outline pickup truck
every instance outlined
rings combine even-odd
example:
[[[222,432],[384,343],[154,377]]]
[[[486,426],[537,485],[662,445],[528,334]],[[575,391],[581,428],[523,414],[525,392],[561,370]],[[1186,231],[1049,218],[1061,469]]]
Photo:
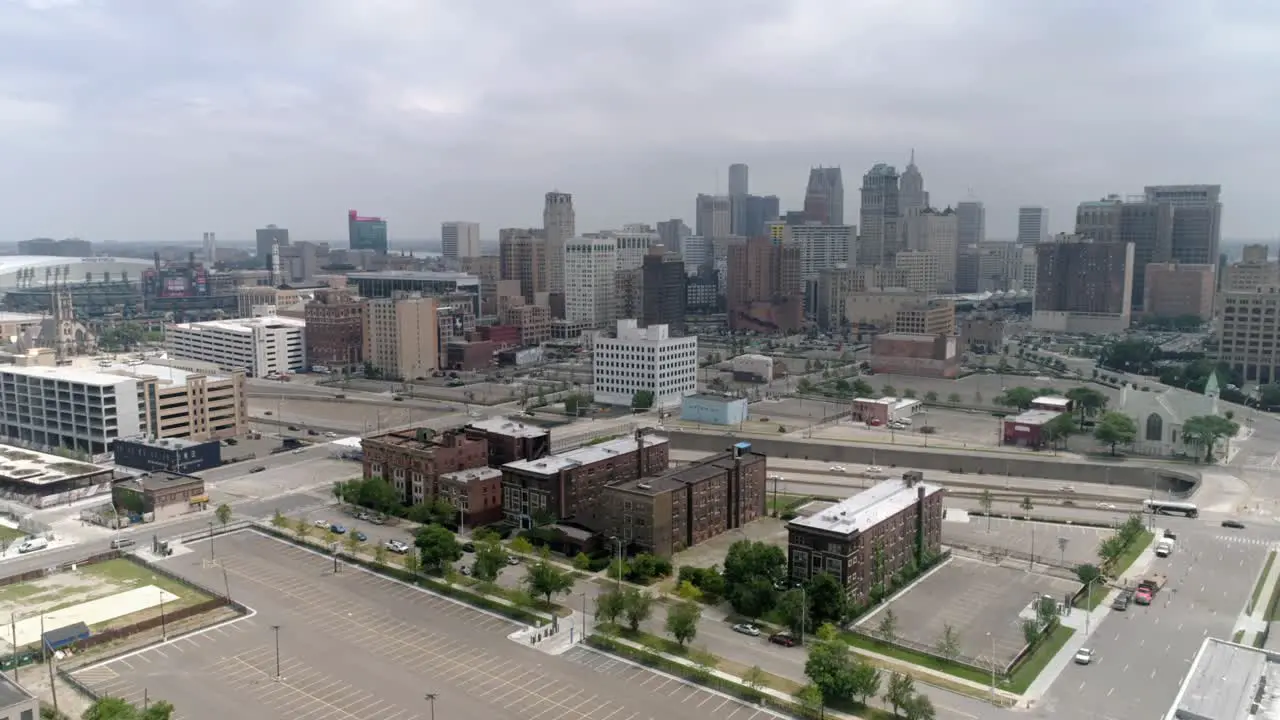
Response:
[[[1161,574],[1153,574],[1143,579],[1138,586],[1134,596],[1135,602],[1140,605],[1149,605],[1156,594],[1166,581],[1166,577]]]
[[[1173,552],[1174,546],[1174,541],[1167,537],[1160,539],[1156,547],[1155,551],[1156,557],[1168,557]]]

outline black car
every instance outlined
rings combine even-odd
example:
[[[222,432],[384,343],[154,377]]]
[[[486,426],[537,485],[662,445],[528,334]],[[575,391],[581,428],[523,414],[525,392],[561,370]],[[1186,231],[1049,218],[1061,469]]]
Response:
[[[769,642],[786,647],[793,647],[798,644],[797,640],[791,633],[783,631],[773,634],[769,636]]]
[[[473,542],[465,542],[462,547],[463,551],[467,553],[473,553],[477,550]]]
[[[257,466],[250,469],[249,473],[258,473],[266,471],[267,468],[264,466]]]
[[[1245,525],[1239,521],[1233,520],[1224,520],[1221,524],[1222,527],[1236,529],[1244,529]]]

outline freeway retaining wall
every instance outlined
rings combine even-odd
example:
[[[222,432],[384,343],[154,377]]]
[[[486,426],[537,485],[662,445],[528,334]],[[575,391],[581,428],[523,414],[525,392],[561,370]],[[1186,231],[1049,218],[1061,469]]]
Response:
[[[958,452],[917,447],[904,447],[833,444],[829,442],[751,437],[732,438],[727,436],[678,431],[665,431],[673,450],[712,452],[722,451],[738,440],[750,441],[754,450],[770,456],[845,464],[876,464],[886,467],[904,467],[931,471],[1054,479],[1073,484],[1120,485],[1154,490],[1158,493],[1188,497],[1197,489],[1200,477],[1198,472],[1121,460],[1114,463],[1096,462],[1059,457],[1055,458],[1009,453]]]

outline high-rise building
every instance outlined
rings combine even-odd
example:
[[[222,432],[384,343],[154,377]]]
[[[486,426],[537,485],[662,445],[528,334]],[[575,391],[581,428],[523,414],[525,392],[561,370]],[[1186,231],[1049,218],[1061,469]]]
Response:
[[[1145,298],[1146,264],[1167,262],[1171,257],[1173,222],[1173,208],[1167,203],[1149,201],[1143,196],[1125,201],[1113,194],[1101,200],[1081,203],[1077,209],[1075,234],[1101,242],[1133,243],[1134,255],[1132,307],[1136,309],[1142,308]]]
[[[1101,242],[1079,236],[1063,234],[1037,246],[1037,282],[1033,305],[1032,326],[1036,330],[1103,334],[1122,332],[1128,328],[1131,316],[1134,248],[1132,243]]]
[[[912,150],[909,163],[900,178],[900,191],[899,198],[900,210],[904,216],[909,216],[914,212],[922,211],[930,207],[928,193],[924,188],[924,182],[923,177],[914,161],[914,150]]]
[[[306,372],[309,367],[305,352],[305,321],[297,318],[275,316],[273,307],[268,313],[257,317],[168,325],[165,331],[165,347],[170,356],[210,363],[226,371],[244,370],[249,377],[263,377]]]
[[[651,247],[661,245],[661,237],[648,226],[632,224],[624,226],[622,231],[606,233],[614,240],[617,248],[616,261],[616,269],[620,271],[640,268]]]
[[[958,218],[954,211],[949,207],[942,211],[932,208],[917,209],[903,218],[905,229],[905,250],[934,253],[938,256],[940,270],[939,287],[930,290],[930,292],[955,292],[958,249]]]
[[[736,163],[729,166],[728,173],[728,187],[730,196],[748,195],[749,191],[749,168],[747,164],[740,163]]]
[[[1242,252],[1242,262],[1265,262],[1269,260],[1269,246],[1265,244],[1250,244],[1244,246]]]
[[[634,318],[616,321],[616,337],[597,336],[593,346],[594,400],[599,403],[613,405],[631,405],[636,392],[647,391],[652,393],[654,408],[678,405],[682,397],[696,393],[697,367],[697,337],[674,337],[667,326],[661,324],[640,328]]]
[[[1247,259],[1226,266],[1222,271],[1221,291],[1256,291],[1260,288],[1280,287],[1280,262],[1267,259],[1265,246],[1250,246],[1254,248],[1262,247],[1264,251],[1260,254],[1256,251],[1245,254]]]
[[[872,167],[863,177],[861,192],[860,224],[861,234],[858,250],[858,264],[863,266],[892,265],[894,257],[903,244],[899,228],[901,216],[899,175],[894,167],[880,163]]]
[[[211,266],[216,260],[217,247],[216,240],[216,236],[214,232],[204,232],[202,238],[202,248],[203,256],[206,262]]]
[[[545,194],[543,217],[543,226],[545,242],[545,263],[547,282],[547,291],[554,293],[565,293],[564,265],[564,248],[566,243],[577,235],[576,228],[576,217],[571,194],[553,191]]]
[[[714,267],[713,251],[709,239],[695,235],[686,238],[682,255],[686,275],[692,276],[697,275],[702,267]]]
[[[354,371],[363,364],[363,338],[365,305],[346,289],[320,289],[315,292],[314,300],[304,305],[306,356],[311,366],[323,366],[331,372]]]
[[[985,209],[983,203],[979,201],[962,201],[955,206],[958,217],[958,226],[959,244],[963,246],[985,242]]]
[[[732,211],[732,204],[729,196],[723,196],[699,194],[695,202],[695,234],[705,238],[715,239],[728,237],[733,234],[731,229]]]
[[[793,244],[800,249],[802,279],[807,282],[816,281],[821,270],[839,265],[853,265],[856,260],[858,238],[856,228],[851,225],[840,225],[836,226],[812,224],[791,227],[779,225],[784,232],[784,244]]]
[[[684,334],[687,303],[687,278],[680,254],[665,252],[664,246],[657,245],[651,248],[643,261],[641,286],[642,292],[641,312],[638,318],[644,326],[657,325],[667,325],[673,335],[680,336]]]
[[[727,271],[727,287],[728,323],[731,330],[746,329],[772,333],[796,331],[802,327],[804,315],[804,285],[801,275],[801,250],[795,244],[775,244],[770,238],[752,238],[728,246]]]
[[[1041,206],[1024,206],[1019,208],[1016,241],[1019,245],[1027,246],[1034,245],[1047,240],[1049,235],[1048,220],[1048,209]]]
[[[387,254],[388,246],[387,224],[385,220],[378,217],[363,217],[355,210],[350,210],[348,215],[349,237],[349,249],[354,250],[372,250],[378,254],[383,255]]]
[[[765,235],[765,228],[768,223],[778,220],[780,215],[780,199],[774,195],[765,196],[749,195],[746,198],[746,215],[745,226],[741,232],[734,233],[746,237],[759,237]]]
[[[1212,318],[1215,286],[1215,267],[1211,265],[1181,265],[1174,263],[1150,263],[1144,268],[1145,282],[1144,314],[1152,317],[1173,318],[1193,316],[1207,322]]]
[[[729,166],[728,173],[728,195],[730,199],[731,209],[730,230],[732,234],[740,235],[745,234],[745,229],[747,222],[748,197],[749,191],[749,170],[747,164],[737,163]]]
[[[1021,255],[1016,244],[1012,241],[987,241],[977,245],[977,262],[978,284],[977,292],[1004,292],[1016,289],[1020,271]]]
[[[457,260],[463,258],[478,257],[482,255],[479,227],[478,223],[472,222],[451,221],[442,223],[441,233],[442,245],[442,256],[447,260]]]
[[[428,377],[439,368],[439,304],[437,298],[398,292],[393,297],[369,299],[364,316],[364,360],[385,377],[408,380],[421,377]]]
[[[1173,207],[1171,260],[1182,264],[1214,264],[1219,254],[1222,207],[1220,200],[1221,185],[1171,185],[1167,186],[1146,186],[1145,191],[1148,202],[1167,203]]]
[[[811,169],[804,200],[804,213],[807,221],[825,225],[844,225],[844,192],[841,169],[837,167],[820,167]]]
[[[289,245],[289,230],[272,224],[256,230],[256,257],[261,260],[270,256],[275,245],[285,247]]]
[[[1280,337],[1280,287],[1266,286],[1247,290],[1224,290],[1218,297],[1218,311],[1220,315],[1220,341],[1216,361],[1229,364],[1234,371],[1240,373],[1245,382],[1266,385],[1280,380],[1280,356],[1275,353],[1274,341],[1259,339]]]
[[[564,301],[565,319],[574,322],[583,323],[592,328],[604,328],[615,320],[615,302],[617,255],[617,244],[610,238],[574,238],[565,243],[565,259],[563,271],[565,279]]]
[[[897,253],[894,259],[894,267],[904,275],[906,287],[914,292],[931,293],[938,292],[943,283],[943,262],[939,253],[930,251],[910,250],[904,250]]]
[[[657,222],[657,232],[663,245],[671,252],[683,253],[685,239],[693,234],[692,230],[679,218]]]
[[[538,294],[547,292],[547,273],[546,241],[536,236],[531,229],[506,228],[500,231],[499,254],[499,271],[501,280],[519,280],[521,294],[527,303],[534,304]]]

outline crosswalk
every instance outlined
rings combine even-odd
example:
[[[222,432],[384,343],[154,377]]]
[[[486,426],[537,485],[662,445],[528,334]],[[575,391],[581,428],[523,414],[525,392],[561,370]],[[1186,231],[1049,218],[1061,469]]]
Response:
[[[1274,548],[1280,548],[1280,542],[1259,538],[1225,535],[1215,535],[1214,539],[1223,543],[1235,545],[1245,545],[1262,546]]]

